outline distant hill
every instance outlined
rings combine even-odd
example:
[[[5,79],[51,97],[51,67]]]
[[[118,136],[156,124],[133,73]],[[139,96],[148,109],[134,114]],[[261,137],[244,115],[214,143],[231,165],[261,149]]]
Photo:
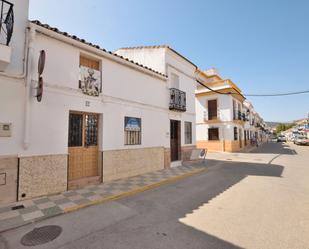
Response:
[[[272,128],[274,128],[278,126],[280,124],[285,124],[287,123],[279,122],[266,121],[266,123],[265,121],[266,125]]]

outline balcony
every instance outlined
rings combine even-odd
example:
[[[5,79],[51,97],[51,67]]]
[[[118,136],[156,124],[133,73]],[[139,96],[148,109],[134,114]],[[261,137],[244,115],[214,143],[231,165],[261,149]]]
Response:
[[[235,109],[233,114],[234,120],[242,120],[242,115],[241,111],[236,111]]]
[[[10,62],[11,60],[11,47],[9,47],[10,42],[12,37],[14,24],[14,19],[13,4],[5,0],[0,0],[0,71],[3,71]]]
[[[170,88],[170,98],[169,109],[174,111],[185,112],[186,110],[186,93],[178,89],[174,88]]]

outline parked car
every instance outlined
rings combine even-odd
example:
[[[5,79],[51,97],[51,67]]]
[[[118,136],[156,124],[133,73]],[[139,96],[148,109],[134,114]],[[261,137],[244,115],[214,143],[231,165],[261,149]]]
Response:
[[[309,145],[309,139],[307,137],[303,136],[299,136],[294,140],[294,144],[301,145]]]
[[[287,141],[285,136],[281,135],[280,134],[277,138],[277,142],[286,142]]]

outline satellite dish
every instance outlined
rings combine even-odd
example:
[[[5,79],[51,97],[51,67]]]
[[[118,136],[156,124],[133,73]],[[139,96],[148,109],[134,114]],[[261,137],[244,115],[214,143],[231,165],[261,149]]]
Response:
[[[44,50],[42,50],[41,49],[40,54],[38,62],[38,73],[40,77],[42,73],[43,73],[45,64],[45,60],[46,54]]]
[[[44,50],[41,50],[40,53],[38,63],[38,84],[36,97],[38,102],[41,102],[43,93],[43,77],[41,76],[44,70],[45,64],[45,62],[46,54]]]

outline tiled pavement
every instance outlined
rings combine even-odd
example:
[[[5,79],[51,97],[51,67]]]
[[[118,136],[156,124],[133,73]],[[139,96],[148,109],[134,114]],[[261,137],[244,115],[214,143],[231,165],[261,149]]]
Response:
[[[61,194],[17,202],[9,205],[4,205],[0,206],[0,232],[36,221],[42,219],[62,214],[72,210],[98,203],[105,201],[103,200],[111,199],[116,196],[143,189],[184,176],[199,172],[205,169],[205,166],[201,165],[186,165],[188,166],[183,166],[161,170],[137,176],[114,181],[98,185],[91,185],[81,189],[68,191]],[[24,205],[24,208],[20,209],[12,210],[12,208],[19,205]]]

